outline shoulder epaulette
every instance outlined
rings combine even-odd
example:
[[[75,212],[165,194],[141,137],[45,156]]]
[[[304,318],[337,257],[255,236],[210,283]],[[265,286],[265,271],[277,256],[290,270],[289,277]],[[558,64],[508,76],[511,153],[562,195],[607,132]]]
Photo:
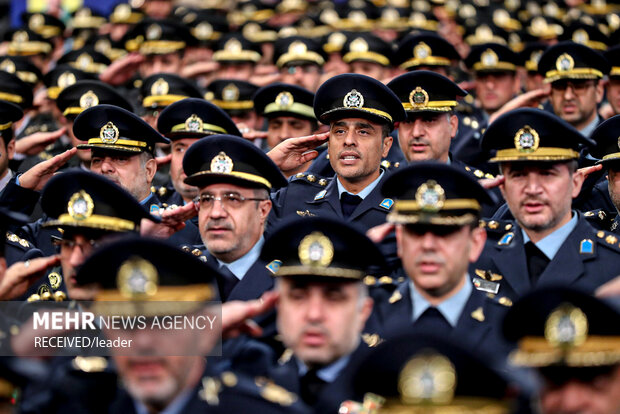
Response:
[[[7,231],[6,236],[6,241],[14,243],[19,245],[22,247],[27,249],[31,247],[30,243],[26,240],[21,238],[15,234]]]
[[[601,230],[597,230],[595,239],[599,242],[598,243],[616,251],[620,251],[620,246],[618,236],[615,234],[607,231]],[[589,239],[585,239],[580,242],[581,243],[580,250],[583,250],[583,245],[590,241]]]
[[[27,298],[27,302],[51,301],[60,302],[66,300],[67,297],[65,293],[61,291],[57,291],[53,293],[46,291],[39,294],[32,294]]]
[[[185,252],[189,253],[195,256],[202,261],[204,262],[208,261],[206,256],[203,252],[200,247],[196,246],[188,245],[183,245],[179,248]]]
[[[613,225],[616,214],[607,212],[601,209],[584,212],[583,214],[586,219],[597,228],[600,228],[606,230],[613,230],[612,225]]]
[[[488,233],[496,233],[503,234],[514,229],[514,223],[509,220],[504,220],[486,219],[487,218],[479,220],[479,227],[486,229]]]
[[[485,173],[484,171],[470,167],[471,166],[466,166],[464,167],[466,171],[472,173],[476,178],[480,179],[484,178],[491,179],[496,178],[491,174],[489,173]]]
[[[381,166],[385,169],[398,168],[402,165],[401,164],[400,162],[395,162],[393,163],[388,160],[384,160],[381,162]]]
[[[306,182],[319,187],[325,187],[329,183],[328,179],[312,174],[301,172],[303,173],[298,173],[293,176],[291,181],[299,181]]]

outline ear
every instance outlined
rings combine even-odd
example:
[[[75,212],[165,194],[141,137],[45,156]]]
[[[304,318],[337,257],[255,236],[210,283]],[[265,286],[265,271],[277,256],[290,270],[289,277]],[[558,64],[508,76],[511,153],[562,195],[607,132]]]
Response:
[[[475,227],[471,232],[471,238],[472,242],[470,251],[469,256],[469,262],[473,263],[477,261],[482,252],[484,248],[487,237],[487,234],[485,229],[479,227]]]
[[[393,139],[391,136],[388,136],[383,138],[382,147],[382,157],[384,158],[387,156],[392,145]]]
[[[15,139],[11,139],[8,144],[7,147],[7,155],[9,160],[12,160],[14,156],[15,152]]]
[[[572,192],[572,199],[576,198],[579,194],[581,190],[585,177],[582,171],[578,170],[573,173],[571,178],[572,180],[573,187]]]
[[[458,129],[458,117],[455,115],[451,115],[449,120],[450,124],[451,132],[451,138],[453,138],[456,136]]]
[[[261,219],[263,223],[265,222],[272,208],[272,201],[270,200],[263,200],[259,202],[259,208]]]
[[[149,186],[152,182],[154,177],[157,170],[157,162],[152,158],[146,162],[145,167],[145,171],[147,179]]]
[[[601,81],[599,81],[596,85],[595,90],[596,102],[600,104],[602,102],[604,95],[604,83]]]
[[[521,80],[519,76],[515,73],[514,78],[514,83],[513,94],[519,94],[521,89]]]
[[[361,321],[360,332],[363,329],[367,320],[371,314],[373,309],[374,301],[371,297],[365,297],[364,302],[360,311],[360,317],[361,315],[360,323]]]

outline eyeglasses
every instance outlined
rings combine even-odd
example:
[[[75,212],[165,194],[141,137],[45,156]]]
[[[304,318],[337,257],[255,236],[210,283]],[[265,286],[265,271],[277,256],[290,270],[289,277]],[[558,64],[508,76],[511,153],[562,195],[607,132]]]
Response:
[[[580,93],[585,91],[591,87],[594,86],[594,82],[590,81],[576,81],[558,80],[551,84],[552,89],[556,91],[562,92],[566,91],[569,86],[570,86],[572,90],[576,93]]]
[[[82,252],[89,251],[98,247],[100,242],[97,240],[87,240],[83,243],[79,243],[74,240],[67,239],[63,239],[56,237],[52,236],[52,242],[54,246],[58,247],[62,250],[73,250],[77,245]]]
[[[197,197],[195,201],[199,203],[200,208],[210,209],[215,205],[215,201],[219,201],[225,209],[235,209],[240,207],[244,202],[249,201],[264,201],[268,198],[264,198],[244,197],[235,193],[227,193],[229,194],[224,194],[220,197],[216,197],[210,194],[204,194]]]

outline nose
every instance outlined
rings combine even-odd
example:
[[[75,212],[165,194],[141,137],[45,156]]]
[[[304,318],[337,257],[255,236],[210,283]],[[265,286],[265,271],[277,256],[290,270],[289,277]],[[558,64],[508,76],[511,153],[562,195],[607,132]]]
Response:
[[[420,137],[424,135],[425,128],[424,127],[422,120],[418,118],[414,120],[413,125],[412,133],[413,137]]]
[[[353,129],[349,129],[346,134],[344,138],[344,145],[347,146],[356,146],[356,141],[354,131]]]
[[[210,210],[209,215],[212,218],[220,218],[225,217],[227,216],[227,212],[224,207],[222,200],[214,200]]]
[[[310,296],[308,301],[307,308],[307,317],[308,321],[315,322],[322,321],[324,316],[324,305],[323,300],[321,294],[317,292],[313,292]]]
[[[539,193],[541,189],[540,184],[539,178],[538,174],[532,173],[527,174],[527,175],[525,191],[530,194]]]
[[[78,245],[77,242],[72,248],[69,258],[69,264],[75,268],[76,267],[82,265],[85,260],[86,257],[88,252],[86,252],[82,249],[86,247],[82,245]]]
[[[422,242],[421,246],[423,250],[427,251],[431,251],[435,250],[436,241],[436,237],[432,232],[428,231],[422,236]]]
[[[279,132],[279,137],[277,137],[281,140],[292,137],[292,135],[289,127],[288,124],[284,123],[281,128]]]
[[[104,173],[108,172],[113,172],[114,170],[114,166],[109,157],[105,157],[101,163],[101,172]]]
[[[568,84],[565,89],[564,92],[564,99],[568,100],[572,99],[576,96],[575,93],[574,89],[572,85]]]

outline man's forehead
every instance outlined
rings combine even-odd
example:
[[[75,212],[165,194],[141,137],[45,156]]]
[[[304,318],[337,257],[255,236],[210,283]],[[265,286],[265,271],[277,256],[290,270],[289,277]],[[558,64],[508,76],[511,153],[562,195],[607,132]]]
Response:
[[[344,118],[332,122],[331,126],[368,126],[379,129],[381,125],[373,122],[366,119],[360,118]]]
[[[317,288],[323,290],[344,290],[351,286],[355,286],[361,283],[361,281],[338,278],[319,277],[310,275],[308,276],[299,275],[301,276],[285,277],[280,278],[281,283],[290,288],[295,288],[306,289]]]
[[[509,162],[501,163],[501,167],[511,171],[537,170],[544,171],[555,170],[563,168],[563,166],[567,166],[567,162],[563,161],[561,162],[539,161],[527,161],[525,162]]]
[[[211,184],[205,187],[199,188],[200,194],[215,193],[221,193],[236,192],[240,193],[244,192],[248,192],[252,190],[252,188],[244,187],[229,183],[214,183],[216,184]]]

